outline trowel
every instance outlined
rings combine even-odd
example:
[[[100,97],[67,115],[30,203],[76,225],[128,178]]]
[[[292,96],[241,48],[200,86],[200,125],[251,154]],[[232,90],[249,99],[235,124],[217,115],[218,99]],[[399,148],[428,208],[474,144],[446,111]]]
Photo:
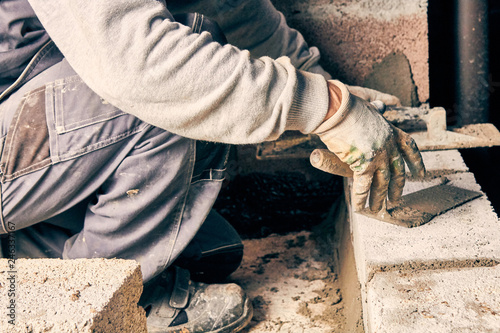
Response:
[[[437,216],[445,212],[483,195],[482,193],[468,190],[449,185],[444,183],[408,194],[403,196],[399,203],[395,206],[389,207],[385,205],[379,212],[374,212],[367,208],[359,212],[360,214],[396,225],[410,228],[420,226],[427,223]],[[353,173],[347,164],[343,162],[333,153],[326,149],[315,149],[310,156],[310,161],[313,166],[323,171],[345,177],[352,177]]]

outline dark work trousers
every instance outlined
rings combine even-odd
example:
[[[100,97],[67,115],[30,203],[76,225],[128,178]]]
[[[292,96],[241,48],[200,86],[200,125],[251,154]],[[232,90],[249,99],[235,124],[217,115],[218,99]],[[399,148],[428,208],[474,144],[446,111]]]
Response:
[[[231,273],[241,262],[243,247],[237,232],[211,208],[220,190],[228,154],[227,145],[191,140],[150,125],[112,106],[93,92],[73,70],[66,60],[63,59],[28,80],[19,80],[11,93],[0,101],[1,129],[1,158],[0,162],[2,219],[0,225],[0,234],[13,233],[17,257],[42,258],[121,258],[137,260],[141,265],[144,282],[148,281],[174,263],[191,270],[196,278],[215,281]],[[51,41],[29,66],[27,72],[32,71],[48,57],[58,52]],[[200,15],[186,15],[185,18],[198,33],[209,24]],[[4,236],[2,249],[7,250]]]

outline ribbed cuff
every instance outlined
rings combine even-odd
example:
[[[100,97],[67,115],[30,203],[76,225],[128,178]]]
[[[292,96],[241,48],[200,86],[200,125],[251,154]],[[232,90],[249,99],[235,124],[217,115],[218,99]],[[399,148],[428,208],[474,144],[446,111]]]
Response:
[[[327,120],[314,130],[314,132],[319,134],[327,130],[329,130],[333,127],[337,125],[345,119],[350,110],[351,104],[351,99],[350,92],[344,84],[337,80],[330,80],[330,82],[336,85],[341,91],[341,104],[339,108],[334,115]]]
[[[304,133],[310,133],[322,123],[327,113],[329,105],[329,97],[328,88],[325,79],[320,75],[297,70],[297,85],[291,107],[290,108],[287,121],[287,130],[298,130]]]

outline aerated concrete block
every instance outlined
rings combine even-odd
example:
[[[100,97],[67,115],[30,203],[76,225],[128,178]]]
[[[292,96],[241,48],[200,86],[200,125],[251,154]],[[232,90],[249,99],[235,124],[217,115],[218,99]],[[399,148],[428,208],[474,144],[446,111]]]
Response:
[[[407,228],[394,225],[351,212],[351,224],[358,274],[361,284],[367,284],[376,272],[404,269],[433,269],[451,267],[490,266],[500,261],[500,225],[499,220],[486,196],[482,196],[436,217],[427,224],[414,228]],[[473,174],[469,172],[458,151],[423,152],[422,155],[430,177],[424,181],[407,181],[404,192],[406,194],[439,184],[445,179],[452,185],[475,191],[480,191],[480,187],[476,182]]]
[[[350,211],[350,220],[356,263],[363,301],[363,316],[366,332],[417,332],[497,332],[500,324],[498,320],[500,244],[500,223],[487,197],[483,196],[450,210],[436,217],[426,224],[415,228],[406,228],[379,221]],[[408,180],[404,190],[404,195],[448,181],[450,185],[480,192],[480,187],[476,182],[473,174],[469,172],[458,151],[437,151],[421,153],[429,173],[424,180]]]
[[[449,174],[454,174],[459,173],[468,172],[469,170],[464,161],[458,150],[445,150],[443,151],[431,151],[421,152],[422,157],[426,168],[427,173],[429,178],[433,178],[441,176],[445,176]]]
[[[7,332],[135,332],[147,332],[145,311],[137,303],[142,292],[142,277],[139,263],[134,261],[114,259],[84,259],[70,260],[48,259],[18,259],[14,264],[6,259],[0,259],[0,305],[2,309],[0,317],[0,332]]]
[[[482,196],[432,219],[429,223],[415,228],[406,228],[379,221],[356,213],[352,213],[352,231],[359,279],[362,284],[366,284],[378,272],[405,269],[417,270],[455,267],[490,266],[500,262],[500,225],[499,220],[486,196]],[[447,175],[451,185],[475,191],[480,191],[480,187],[475,181],[474,175],[470,173],[459,173],[454,175]],[[426,182],[408,182],[403,193],[409,193],[439,184],[441,179],[437,178]]]
[[[311,46],[317,46],[321,52],[323,67],[336,78],[353,85],[364,85],[369,83],[370,87],[381,90],[396,89],[387,93],[395,94],[406,102],[416,87],[419,102],[426,102],[429,97],[428,34],[427,11],[427,0],[285,0],[272,0],[276,7],[284,13],[290,26],[300,31]],[[377,65],[384,62],[387,66],[382,70],[388,72],[391,80],[395,80],[397,84],[387,84],[387,77],[376,73],[381,70]],[[394,54],[404,56],[409,64],[410,71],[398,61],[392,61]]]
[[[368,332],[414,333],[422,332],[443,333],[458,332],[456,333],[500,332],[500,265],[489,268],[478,268],[460,269],[448,271],[430,271],[377,273],[369,284],[367,290],[367,304],[365,308],[368,316]]]

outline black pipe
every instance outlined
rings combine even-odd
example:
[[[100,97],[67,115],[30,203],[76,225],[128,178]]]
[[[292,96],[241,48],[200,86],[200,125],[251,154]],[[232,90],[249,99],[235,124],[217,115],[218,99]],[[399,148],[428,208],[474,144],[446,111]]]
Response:
[[[456,1],[428,0],[428,19],[429,63],[430,98],[429,102],[431,107],[444,107],[447,112],[447,120],[449,125],[455,125],[457,120],[456,107],[456,100],[455,96],[456,90],[455,86],[457,65],[456,46],[457,38],[455,38],[456,34]]]
[[[488,0],[457,0],[457,44],[458,48],[456,92],[457,106],[458,125],[462,126],[468,124],[489,122],[489,114],[490,81],[489,68],[488,31]]]

